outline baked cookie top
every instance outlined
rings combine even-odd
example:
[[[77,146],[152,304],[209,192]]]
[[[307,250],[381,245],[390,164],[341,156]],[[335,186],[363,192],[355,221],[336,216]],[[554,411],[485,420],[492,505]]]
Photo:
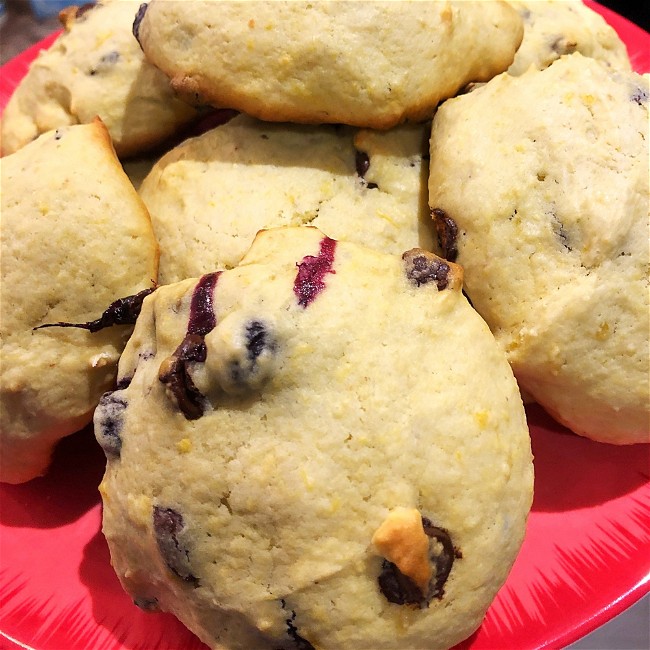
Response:
[[[418,248],[397,257],[326,237],[314,227],[263,230],[237,268],[160,287],[147,298],[120,363],[119,390],[105,395],[95,415],[95,432],[108,457],[107,470],[100,489],[104,500],[104,529],[117,575],[139,606],[172,612],[213,648],[305,648],[450,647],[473,632],[507,574],[522,541],[532,490],[532,465],[528,431],[518,389],[504,355],[483,322],[462,295],[462,269]]]
[[[532,65],[541,70],[563,55],[579,52],[585,56],[594,58],[613,68],[630,71],[631,67],[626,47],[614,29],[606,22],[602,16],[588,7],[580,0],[532,0],[527,1],[512,0],[509,2],[521,15],[524,25],[524,34],[522,42],[508,71],[512,75],[520,75]]]
[[[181,144],[158,161],[140,187],[140,195],[149,209],[161,250],[160,282],[168,283],[237,265],[260,229],[290,225],[314,225],[334,238],[354,241],[389,252],[398,253],[415,246],[432,249],[433,233],[428,210],[426,183],[428,168],[424,160],[430,127],[422,125],[403,125],[387,132],[380,132],[336,126],[312,126],[264,123],[241,114],[225,124]]]
[[[186,97],[217,106],[237,109],[263,120],[308,123],[340,123],[383,130],[407,120],[422,121],[430,118],[438,102],[453,95],[468,82],[486,80],[509,67],[523,34],[522,20],[506,2],[407,2],[304,2],[240,2],[205,0],[189,3],[170,0],[154,0],[143,6],[133,29],[148,59],[170,77],[173,86]]]
[[[118,359],[132,327],[112,327],[93,333],[82,329],[56,327],[34,330],[41,325],[54,322],[85,323],[98,319],[112,302],[152,287],[157,274],[157,249],[148,213],[121,168],[103,125],[98,120],[87,125],[73,125],[43,135],[17,152],[0,159],[1,189],[1,267],[0,336],[2,363],[0,369],[0,480],[14,483],[26,481],[45,472],[55,441],[87,425],[100,396],[114,383]]]
[[[648,272],[648,202],[648,76],[612,71],[599,62],[576,53],[559,59],[542,72],[532,69],[518,77],[502,74],[481,88],[445,103],[434,118],[431,142],[430,200],[447,254],[464,266],[467,292],[507,353],[522,387],[559,420],[579,434],[615,444],[649,441]]]
[[[97,5],[72,6],[62,12],[61,17],[65,30],[51,46],[37,57],[11,97],[3,113],[1,122],[3,155],[12,153],[44,132],[68,125],[91,122],[98,115],[107,127],[118,155],[124,157],[142,152],[165,140],[197,115],[195,109],[176,98],[165,75],[145,61],[141,50],[132,33],[132,25],[140,3],[132,0],[101,0]]]

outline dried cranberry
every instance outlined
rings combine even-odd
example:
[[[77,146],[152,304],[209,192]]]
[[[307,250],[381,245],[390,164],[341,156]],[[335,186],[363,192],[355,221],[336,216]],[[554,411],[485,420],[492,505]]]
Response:
[[[323,279],[326,274],[335,272],[332,268],[334,260],[334,255],[336,247],[336,241],[325,236],[320,243],[320,250],[318,256],[305,256],[300,263],[297,263],[298,268],[298,272],[294,282],[294,294],[297,296],[299,305],[306,307],[324,290],[325,286]]]

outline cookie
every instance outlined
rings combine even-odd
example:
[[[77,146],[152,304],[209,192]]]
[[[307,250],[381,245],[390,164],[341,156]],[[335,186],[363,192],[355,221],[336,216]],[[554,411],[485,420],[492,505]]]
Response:
[[[599,62],[576,53],[562,57],[542,72],[532,69],[518,77],[503,74],[471,93],[446,102],[434,118],[431,141],[430,202],[446,255],[464,266],[467,293],[506,351],[521,386],[559,421],[577,433],[599,441],[622,444],[649,441],[648,246],[648,76],[611,71]]]
[[[133,28],[147,58],[169,76],[173,87],[185,97],[216,106],[236,109],[263,120],[300,123],[338,123],[384,130],[407,120],[422,121],[430,118],[438,102],[453,95],[468,82],[485,81],[510,66],[523,34],[522,20],[506,2],[275,2],[228,2],[209,0],[189,3],[155,0],[143,5]]]
[[[602,16],[589,8],[580,0],[543,0],[523,1],[511,0],[510,4],[518,11],[524,21],[524,34],[522,42],[508,71],[512,75],[520,75],[532,65],[541,70],[563,55],[579,52],[585,56],[594,58],[615,69],[630,71],[631,67],[626,47],[614,29],[606,22]]]
[[[140,3],[132,0],[103,0],[96,5],[73,6],[63,11],[61,15],[65,30],[57,40],[37,57],[11,97],[2,116],[2,154],[14,152],[44,132],[67,125],[90,122],[98,115],[107,126],[119,157],[126,157],[142,152],[164,141],[196,116],[196,110],[178,99],[170,88],[167,77],[146,61],[132,33],[132,24]]]
[[[17,152],[0,160],[1,186],[1,252],[2,262],[0,316],[1,369],[0,374],[0,482],[20,483],[45,473],[55,442],[89,423],[100,396],[115,383],[117,361],[133,326],[119,325],[92,332],[81,328],[61,327],[36,328],[49,323],[91,323],[104,317],[92,330],[116,320],[128,310],[128,303],[111,303],[151,288],[156,278],[157,248],[147,211],[119,165],[105,127],[98,120],[88,125],[73,125],[43,135]]]
[[[338,126],[314,126],[264,123],[241,114],[225,124],[183,143],[160,159],[140,187],[140,195],[149,210],[161,249],[160,282],[168,283],[237,265],[260,229],[290,225],[314,225],[332,237],[358,242],[387,252],[398,253],[415,246],[431,249],[434,237],[427,205],[427,166],[424,160],[430,126],[404,124],[384,133]]]
[[[531,449],[524,411],[510,367],[486,326],[462,295],[462,269],[418,248],[398,257],[329,238],[311,226],[262,231],[238,267],[161,287],[147,299],[119,365],[120,389],[105,395],[95,415],[95,434],[107,455],[107,469],[100,488],[104,504],[103,528],[117,575],[135,603],[146,610],[170,610],[212,648],[305,648],[449,647],[473,633],[507,574],[522,541],[532,488]]]

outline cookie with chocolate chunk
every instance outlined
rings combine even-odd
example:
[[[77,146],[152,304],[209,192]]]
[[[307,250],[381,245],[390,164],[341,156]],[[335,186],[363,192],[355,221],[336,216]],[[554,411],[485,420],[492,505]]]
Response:
[[[117,361],[134,323],[133,301],[126,299],[151,289],[157,273],[157,248],[148,214],[116,158],[106,129],[98,120],[88,125],[75,125],[47,133],[17,152],[0,159],[1,189],[1,249],[2,262],[0,314],[0,482],[20,483],[45,473],[55,442],[89,423],[99,398],[116,381]]]
[[[524,34],[522,42],[508,71],[511,75],[519,75],[526,71],[531,65],[539,69],[543,69],[562,56],[576,52],[598,60],[611,68],[630,72],[631,68],[626,47],[614,29],[606,22],[602,16],[588,7],[580,0],[510,0],[510,4],[518,11],[524,21]]]
[[[448,256],[464,266],[467,293],[507,353],[521,387],[564,424],[577,433],[599,441],[620,444],[650,442],[650,367],[648,331],[649,206],[648,174],[648,75],[613,71],[595,60],[576,53],[561,58],[543,71],[532,69],[518,77],[503,74],[473,92],[446,102],[434,117],[431,142],[430,202]]]
[[[485,81],[509,67],[524,32],[520,16],[505,2],[308,2],[304,0],[285,2],[199,0],[192,2],[153,0],[143,7],[133,28],[147,58],[169,76],[173,87],[185,96],[216,106],[236,109],[263,120],[308,123],[341,123],[384,130],[407,120],[422,121],[430,118],[439,102],[453,95],[469,82]]]
[[[143,53],[132,33],[132,25],[140,3],[133,0],[101,0],[96,5],[72,6],[60,13],[65,30],[51,46],[36,58],[10,99],[2,115],[2,150],[5,155],[14,152],[46,131],[73,124],[88,123],[98,115],[107,127],[118,155],[123,158],[142,152],[162,142],[195,117],[196,110],[178,99],[170,88],[167,77],[144,59]]]
[[[427,206],[427,146],[430,126],[404,124],[385,133],[346,127],[270,124],[241,115],[218,127],[182,143],[157,162],[140,187],[140,195],[149,210],[161,250],[160,281],[166,283],[237,265],[260,229],[290,225],[313,225],[335,238],[358,242],[387,252],[398,253],[415,246],[432,249],[434,237]]]
[[[104,503],[103,527],[117,575],[135,602],[144,608],[171,611],[212,648],[303,648],[450,647],[473,633],[506,577],[521,544],[532,495],[531,449],[523,408],[512,372],[485,324],[463,297],[461,268],[419,248],[394,256],[328,237],[311,226],[262,231],[237,267],[158,288],[147,298],[119,366],[119,389],[105,396],[95,415],[95,433],[109,460],[101,487]]]

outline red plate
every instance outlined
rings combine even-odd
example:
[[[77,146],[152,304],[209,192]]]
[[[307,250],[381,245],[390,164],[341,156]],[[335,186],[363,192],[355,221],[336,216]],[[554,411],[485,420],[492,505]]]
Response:
[[[650,445],[619,447],[601,444],[575,436],[554,422],[539,407],[529,407],[528,412],[536,470],[535,497],[524,544],[506,584],[490,608],[481,628],[458,648],[465,650],[521,650],[562,647],[580,638],[630,606],[650,590]],[[101,532],[101,506],[97,487],[104,471],[104,458],[89,428],[60,442],[49,475],[20,486],[0,485],[0,648],[50,650],[204,650],[205,646],[169,614],[145,614],[131,603],[111,569],[108,550]],[[636,71],[650,71],[650,34],[590,0],[585,3],[601,13],[626,42]],[[0,68],[0,108],[4,104],[40,48],[51,44],[51,36]]]

